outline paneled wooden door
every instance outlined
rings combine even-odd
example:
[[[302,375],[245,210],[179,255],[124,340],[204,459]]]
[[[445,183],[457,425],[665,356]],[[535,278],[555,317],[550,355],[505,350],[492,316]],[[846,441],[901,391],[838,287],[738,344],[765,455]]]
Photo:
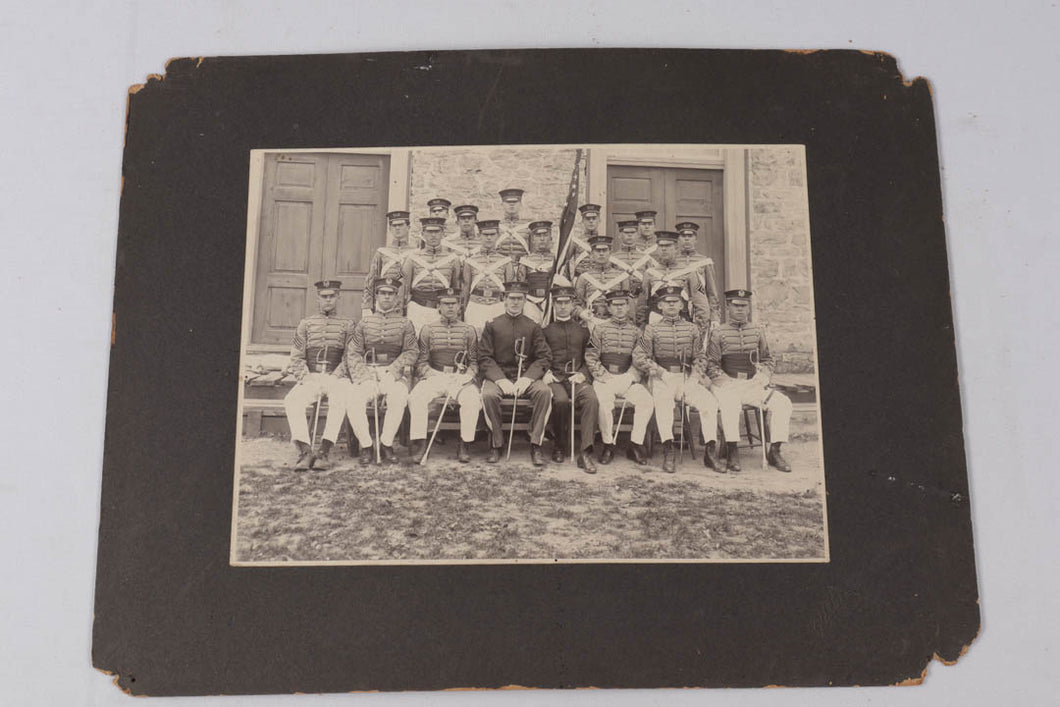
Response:
[[[373,250],[386,244],[385,214],[388,202],[389,155],[358,154],[270,153],[265,157],[262,207],[259,232],[252,333],[253,344],[289,345],[299,320],[317,310],[313,283],[322,279],[338,279],[343,282],[339,313],[359,319],[361,294]]]
[[[614,165],[608,165],[608,210],[610,234],[617,234],[618,221],[633,219],[635,212],[648,209],[657,211],[656,230],[673,230],[677,222],[692,221],[700,225],[698,251],[712,258],[714,262],[720,290],[725,290],[723,195],[723,170]]]

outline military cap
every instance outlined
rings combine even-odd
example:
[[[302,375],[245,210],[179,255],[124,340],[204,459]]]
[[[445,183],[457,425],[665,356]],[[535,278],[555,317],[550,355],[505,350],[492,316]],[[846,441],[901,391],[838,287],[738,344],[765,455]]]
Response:
[[[443,229],[446,222],[446,219],[439,217],[424,217],[419,219],[423,229],[434,228]]]
[[[479,207],[472,205],[462,205],[454,208],[453,211],[457,216],[469,213],[478,215]]]
[[[373,289],[377,292],[382,288],[391,288],[396,292],[399,288],[401,284],[401,279],[396,277],[379,277],[374,280]]]
[[[507,200],[512,197],[516,200],[521,199],[524,193],[525,193],[523,189],[515,188],[507,188],[499,191],[498,193],[502,200]]]
[[[638,221],[643,220],[650,219],[654,219],[658,212],[654,210],[643,210],[635,212],[635,216]]]
[[[551,290],[551,295],[554,300],[558,298],[574,298],[576,294],[576,291],[574,287],[566,285],[554,285]]]
[[[656,290],[656,297],[661,300],[671,297],[681,298],[683,290],[683,285],[665,285]]]
[[[340,290],[341,286],[341,281],[337,280],[324,280],[313,283],[318,290],[318,291],[327,290]]]
[[[528,229],[530,232],[546,231],[550,230],[552,226],[552,221],[536,221],[529,224]]]
[[[439,302],[446,300],[453,300],[458,302],[460,298],[460,292],[458,289],[450,287],[440,291],[437,294],[437,298]]]
[[[601,209],[601,206],[597,204],[587,203],[577,208],[583,215],[587,213],[600,213]]]
[[[589,237],[587,240],[591,248],[601,245],[611,246],[613,241],[612,237],[601,234]]]
[[[509,281],[504,284],[505,293],[518,293],[525,294],[529,293],[530,288],[529,283],[522,281]]]
[[[410,212],[399,210],[397,211],[392,211],[387,213],[386,216],[388,223],[393,223],[397,221],[405,221],[406,223],[410,221]]]
[[[618,222],[618,227],[622,230],[632,229],[636,229],[638,222],[637,220],[626,220]]]
[[[629,299],[631,295],[627,289],[613,289],[606,292],[604,296],[609,302],[613,300],[622,299]]]
[[[451,207],[451,201],[444,198],[434,198],[427,201],[428,208],[437,207],[439,206],[447,208]]]
[[[732,289],[724,292],[724,295],[727,301],[736,302],[749,303],[752,295],[751,291],[744,289]]]
[[[666,243],[675,244],[677,240],[678,234],[674,232],[662,230],[664,231],[655,231],[656,244],[662,244]]]
[[[682,222],[675,225],[675,230],[679,232],[683,232],[689,230],[697,232],[699,231],[700,227],[697,223],[693,222]]]
[[[477,225],[479,230],[498,229],[501,222],[497,219],[490,219],[488,220],[478,220]]]

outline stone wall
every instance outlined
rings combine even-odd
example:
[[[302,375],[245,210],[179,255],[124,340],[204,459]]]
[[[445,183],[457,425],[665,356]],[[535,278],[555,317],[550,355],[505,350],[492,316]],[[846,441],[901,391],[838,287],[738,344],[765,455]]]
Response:
[[[807,213],[807,192],[803,151],[798,148],[761,148],[749,150],[749,227],[750,288],[754,294],[755,319],[766,324],[778,364],[777,372],[814,372],[814,315],[812,302],[811,259]]]
[[[414,219],[426,215],[426,201],[435,197],[448,198],[455,206],[466,203],[480,206],[479,219],[503,218],[498,190],[505,188],[520,188],[525,190],[520,216],[526,220],[550,220],[558,227],[567,196],[576,153],[574,149],[457,148],[442,150],[412,150],[410,157],[410,207]],[[578,204],[583,203],[586,183],[584,155]],[[451,217],[450,230],[455,232],[455,221]]]

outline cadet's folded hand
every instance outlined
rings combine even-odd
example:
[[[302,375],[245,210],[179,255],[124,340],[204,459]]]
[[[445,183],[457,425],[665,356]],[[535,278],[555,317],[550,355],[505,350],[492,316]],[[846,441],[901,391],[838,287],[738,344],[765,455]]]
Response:
[[[505,378],[497,381],[496,384],[504,396],[512,396],[516,395],[516,387],[513,382]]]
[[[547,371],[542,378],[542,382],[547,385],[549,385],[556,382],[556,379],[552,371]]]
[[[520,377],[514,384],[516,395],[522,395],[533,384],[533,380],[529,378],[525,377]]]
[[[757,372],[752,379],[752,381],[756,386],[763,387],[767,386],[770,381],[770,375],[768,371],[763,369]]]
[[[585,383],[586,379],[585,375],[580,372],[576,372],[570,376],[570,382],[580,385]]]

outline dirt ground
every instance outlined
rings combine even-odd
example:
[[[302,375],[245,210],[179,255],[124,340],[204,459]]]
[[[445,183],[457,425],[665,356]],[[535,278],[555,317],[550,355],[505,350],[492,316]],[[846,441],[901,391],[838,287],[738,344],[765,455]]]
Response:
[[[762,465],[760,450],[741,449],[741,474],[714,474],[686,452],[675,474],[662,473],[659,448],[649,466],[641,467],[617,454],[614,462],[589,476],[570,462],[537,468],[530,464],[526,441],[514,445],[511,462],[485,464],[485,443],[476,443],[471,464],[455,462],[455,440],[433,449],[429,464],[361,465],[340,446],[332,454],[332,470],[296,472],[292,468],[296,455],[292,444],[266,437],[241,441],[236,550],[236,562],[350,562],[407,560],[695,559],[722,560],[821,559],[825,558],[824,479],[817,439],[790,442],[783,451],[794,471],[788,475]]]

